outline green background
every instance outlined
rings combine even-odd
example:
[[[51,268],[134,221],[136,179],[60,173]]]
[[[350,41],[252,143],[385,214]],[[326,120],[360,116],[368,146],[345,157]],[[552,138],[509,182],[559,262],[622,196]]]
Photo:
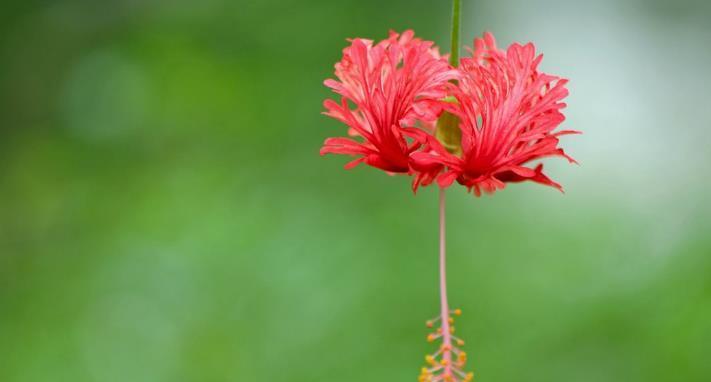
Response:
[[[449,1],[167,1],[13,1],[0,4],[0,381],[194,382],[414,381],[427,351],[425,320],[437,314],[436,188],[428,188],[413,197],[407,178],[391,177],[364,166],[343,172],[347,158],[317,156],[323,138],[345,134],[342,124],[321,115],[323,99],[331,95],[321,82],[331,75],[347,37],[385,38],[389,29],[413,28],[420,36],[448,46]],[[464,1],[462,41],[467,45],[485,30],[493,31],[501,45],[532,40],[545,55],[542,70],[570,78],[566,128],[582,130],[584,135],[563,138],[562,146],[582,164],[574,167],[561,160],[545,161],[550,175],[566,187],[566,194],[532,184],[513,185],[491,197],[475,198],[458,188],[448,193],[450,303],[465,310],[458,324],[478,381],[711,381],[711,285],[710,126],[711,7],[707,1]]]

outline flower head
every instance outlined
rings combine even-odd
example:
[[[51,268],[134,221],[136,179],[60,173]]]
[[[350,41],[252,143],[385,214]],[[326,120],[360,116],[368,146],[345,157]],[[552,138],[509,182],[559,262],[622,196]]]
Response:
[[[560,135],[579,133],[571,130],[554,131],[565,119],[561,111],[566,105],[562,101],[568,94],[565,79],[539,72],[538,67],[543,55],[536,56],[533,44],[513,44],[505,51],[497,48],[494,38],[490,33],[486,33],[483,39],[475,39],[472,57],[461,59],[459,85],[450,87],[456,102],[447,103],[445,107],[448,112],[458,117],[461,134],[461,146],[459,150],[449,150],[436,139],[430,138],[424,150],[412,154],[415,168],[432,173],[439,170],[443,171],[437,178],[440,187],[448,187],[456,180],[479,196],[482,190],[489,193],[504,188],[506,183],[529,180],[562,190],[561,186],[545,175],[540,164],[534,168],[524,166],[531,161],[550,156],[562,156],[574,162],[558,145]]]
[[[441,99],[447,95],[447,82],[457,76],[457,72],[448,63],[445,57],[440,56],[432,42],[414,38],[414,33],[409,30],[401,34],[391,32],[388,38],[375,44],[370,40],[358,38],[351,40],[351,45],[344,49],[342,60],[335,65],[335,73],[338,80],[328,79],[323,83],[341,96],[340,103],[329,99],[324,102],[325,114],[343,122],[349,127],[349,137],[327,138],[320,152],[322,156],[329,153],[350,155],[358,157],[346,165],[347,169],[363,163],[390,173],[414,174],[410,164],[410,155],[422,146],[427,140],[427,132],[414,127],[417,120],[426,125],[432,125],[441,112]]]

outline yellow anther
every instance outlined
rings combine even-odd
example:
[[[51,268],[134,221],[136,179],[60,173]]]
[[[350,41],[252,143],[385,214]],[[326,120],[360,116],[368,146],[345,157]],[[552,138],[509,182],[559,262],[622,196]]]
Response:
[[[442,332],[442,328],[440,327],[441,328],[437,328],[437,334],[440,334],[441,336]]]
[[[449,330],[450,334],[454,334],[455,332],[455,328],[454,326],[450,326]]]
[[[471,372],[469,373],[467,373],[463,381],[465,382],[469,382],[473,380],[473,373]]]
[[[462,310],[460,309],[455,309],[453,313],[457,316],[460,316],[462,314]]]
[[[448,321],[451,325],[452,324],[455,322],[454,318],[450,317],[449,317]]]
[[[426,355],[425,360],[427,363],[433,366],[436,365],[436,361],[434,357],[431,355]]]
[[[434,324],[432,320],[430,320],[426,322],[426,326],[429,328],[432,328]]]
[[[459,339],[456,340],[458,346],[462,346],[466,343],[463,340]]]
[[[451,346],[449,345],[447,345],[443,344],[443,346],[442,344],[440,348],[442,352],[447,351],[451,350]]]
[[[447,359],[443,359],[440,363],[442,366],[446,366],[448,365],[448,361]]]
[[[427,337],[427,341],[429,342],[433,342],[436,338],[437,337],[433,334],[429,334]]]

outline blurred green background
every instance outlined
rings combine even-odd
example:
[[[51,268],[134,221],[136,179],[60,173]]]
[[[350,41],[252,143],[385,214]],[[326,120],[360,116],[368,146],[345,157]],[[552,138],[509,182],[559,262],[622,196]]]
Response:
[[[414,381],[428,347],[424,322],[438,311],[436,189],[429,188],[412,197],[407,179],[387,176],[366,167],[342,171],[346,158],[317,156],[324,137],[344,134],[344,126],[319,114],[329,92],[320,82],[330,76],[347,37],[385,38],[389,29],[413,28],[421,36],[448,45],[450,1],[166,1],[12,1],[0,4],[0,382],[59,381],[259,381]],[[526,1],[464,0],[463,42],[490,29],[502,44],[532,40],[545,55],[543,70],[571,78],[565,127],[584,131],[584,135],[565,138],[563,145],[582,165],[573,167],[561,160],[547,161],[549,174],[565,185],[567,194],[531,184],[513,185],[492,197],[475,198],[460,189],[449,192],[450,301],[465,311],[458,325],[479,381],[711,381],[711,179],[711,104],[711,3],[704,1]]]

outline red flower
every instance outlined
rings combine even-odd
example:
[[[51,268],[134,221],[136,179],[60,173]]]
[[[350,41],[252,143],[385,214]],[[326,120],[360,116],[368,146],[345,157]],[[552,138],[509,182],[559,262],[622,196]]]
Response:
[[[320,151],[322,156],[328,153],[353,155],[359,157],[345,165],[346,170],[362,162],[390,173],[415,174],[410,165],[410,155],[422,146],[427,140],[428,134],[414,126],[417,120],[426,124],[432,124],[440,114],[442,106],[440,100],[447,96],[447,82],[456,77],[457,73],[448,63],[445,57],[441,57],[432,42],[413,38],[414,33],[408,30],[401,35],[391,31],[389,38],[374,45],[372,41],[358,38],[352,40],[350,45],[343,50],[342,60],[335,65],[335,73],[338,80],[328,79],[323,83],[341,96],[341,103],[326,99],[324,106],[327,110],[324,114],[339,120],[349,126],[349,135],[362,138],[358,140],[344,137],[326,139]]]
[[[517,182],[529,180],[562,190],[561,186],[545,175],[540,164],[534,168],[523,166],[530,161],[551,156],[562,156],[575,163],[559,146],[558,136],[579,133],[571,130],[553,132],[566,119],[560,110],[566,106],[561,100],[569,94],[565,87],[567,80],[539,72],[537,68],[543,55],[536,56],[533,44],[513,44],[505,51],[498,49],[492,34],[486,33],[483,39],[474,40],[473,58],[462,58],[459,69],[461,75],[457,86],[452,86],[452,92],[457,101],[446,105],[446,110],[458,117],[461,134],[461,155],[448,152],[435,138],[430,137],[426,150],[413,153],[414,167],[423,172],[435,173],[445,170],[437,179],[440,187],[447,187],[456,180],[479,196],[482,190],[488,193],[504,188],[507,182]]]

